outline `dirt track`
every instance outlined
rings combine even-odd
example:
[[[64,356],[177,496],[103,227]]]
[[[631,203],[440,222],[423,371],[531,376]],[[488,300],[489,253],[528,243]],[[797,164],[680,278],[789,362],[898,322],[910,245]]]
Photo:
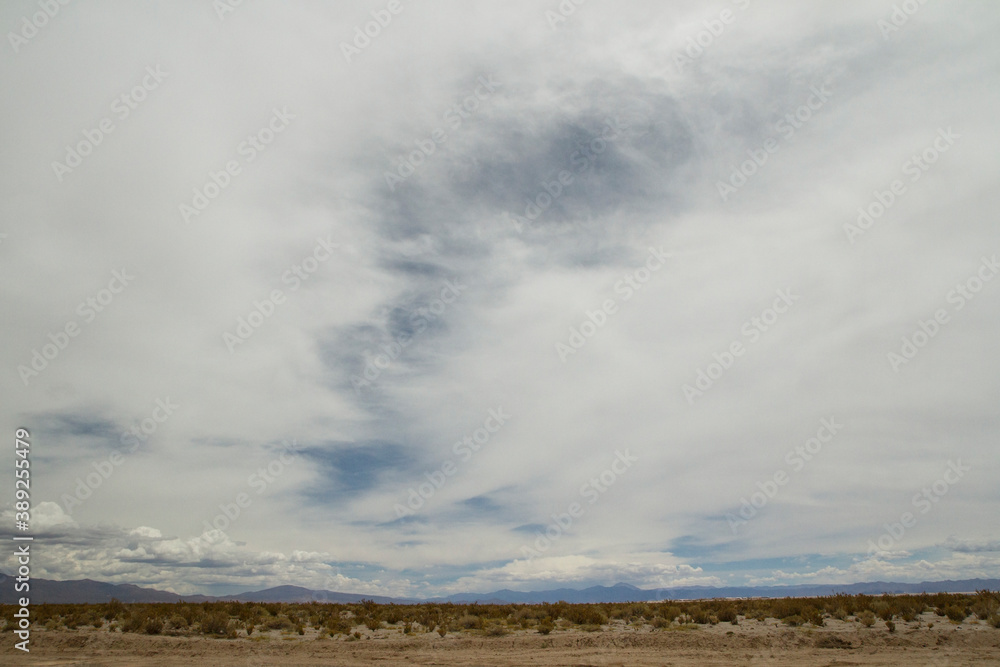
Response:
[[[266,665],[348,665],[352,666],[441,665],[564,665],[681,666],[708,665],[831,666],[908,665],[943,667],[1000,665],[1000,631],[983,624],[949,624],[928,614],[919,628],[913,623],[900,623],[891,635],[881,623],[873,628],[828,619],[826,628],[787,628],[770,619],[766,622],[742,620],[739,626],[722,624],[687,630],[663,630],[608,627],[604,631],[558,630],[545,637],[529,630],[494,638],[461,633],[440,637],[434,632],[407,637],[395,629],[380,630],[374,637],[349,642],[343,636],[319,638],[314,632],[299,636],[274,632],[231,640],[200,637],[174,637],[116,633],[91,629],[32,632],[31,655],[15,650],[8,636],[0,653],[0,665],[146,666],[209,665],[220,667],[262,667]],[[843,645],[839,648],[819,648],[820,643]],[[935,628],[927,628],[927,620],[936,620]]]

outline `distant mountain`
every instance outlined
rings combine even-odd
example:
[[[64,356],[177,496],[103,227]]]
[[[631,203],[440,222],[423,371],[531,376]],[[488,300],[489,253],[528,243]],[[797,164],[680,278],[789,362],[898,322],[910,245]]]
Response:
[[[873,582],[842,585],[811,585],[748,587],[705,587],[699,586],[662,589],[640,589],[622,582],[609,587],[596,586],[580,590],[568,588],[541,591],[519,592],[506,589],[489,593],[463,593],[441,598],[421,600],[315,590],[289,585],[225,596],[182,595],[128,584],[113,584],[88,580],[58,581],[32,578],[29,596],[32,604],[49,603],[105,603],[115,598],[123,602],[196,602],[234,600],[244,602],[312,602],[350,603],[368,599],[383,604],[413,604],[423,602],[498,604],[535,604],[549,602],[589,603],[701,599],[729,597],[814,597],[839,593],[858,594],[910,594],[946,592],[972,592],[983,589],[1000,590],[1000,579],[978,579],[919,583]],[[0,572],[0,604],[15,604],[24,594],[15,592],[13,578]]]
[[[48,603],[52,604],[105,603],[114,598],[126,603],[138,602],[149,603],[200,602],[234,600],[245,602],[310,602],[314,600],[321,602],[348,603],[368,599],[384,604],[409,604],[417,601],[389,597],[320,591],[294,586],[284,586],[227,596],[183,595],[126,584],[114,584],[89,580],[59,581],[31,578],[30,589],[27,594],[32,604]],[[14,591],[14,578],[0,572],[0,604],[14,604],[26,594]]]
[[[627,584],[620,583],[610,587],[596,586],[580,590],[567,588],[535,592],[519,592],[506,589],[485,594],[467,593],[458,594],[442,598],[432,598],[429,602],[477,603],[481,604],[498,603],[511,603],[530,604],[563,601],[573,603],[617,602],[626,601],[646,601],[665,598],[664,591],[646,591]]]
[[[420,601],[398,598],[357,594],[351,594],[320,590],[314,590],[296,586],[286,585],[253,592],[248,592],[235,595],[219,597],[215,600],[235,600],[243,602],[310,602],[351,603],[363,600],[372,600],[377,603],[384,604],[412,604]]]
[[[30,588],[27,593],[19,593],[14,590],[15,581],[13,577],[0,573],[0,604],[15,604],[20,597],[28,596],[32,604],[45,603],[60,604],[83,603],[107,603],[114,597],[123,602],[163,602],[172,603],[182,600],[181,596],[173,593],[127,584],[111,584],[87,579],[68,581],[60,581],[32,578],[29,583]]]
[[[761,597],[813,597],[831,595],[839,593],[876,595],[884,593],[899,594],[911,594],[945,592],[972,592],[983,589],[1000,590],[1000,579],[974,579],[957,581],[925,582],[914,584],[887,582],[871,582],[841,585],[830,584],[756,587],[709,587],[699,586],[658,589],[640,589],[630,585],[620,583],[610,587],[596,586],[580,590],[567,588],[543,591],[522,592],[503,590],[480,594],[466,593],[430,600],[431,601],[463,603],[515,603],[532,604],[562,601],[574,603],[616,602]]]

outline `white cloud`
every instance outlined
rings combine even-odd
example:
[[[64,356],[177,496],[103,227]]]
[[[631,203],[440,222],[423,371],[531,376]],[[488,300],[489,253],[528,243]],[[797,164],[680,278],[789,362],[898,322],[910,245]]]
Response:
[[[53,541],[49,576],[103,578],[184,590],[323,582],[372,594],[563,582],[643,584],[769,579],[963,576],[988,570],[997,535],[983,534],[982,519],[999,511],[996,427],[998,281],[988,282],[960,307],[949,295],[995,253],[997,99],[984,84],[1000,64],[997,8],[970,1],[927,6],[888,42],[876,27],[885,10],[859,1],[828,7],[750,6],[682,72],[673,58],[718,6],[638,1],[615,5],[588,4],[553,31],[536,3],[410,6],[350,64],[339,50],[369,9],[249,3],[221,23],[209,6],[84,6],[66,9],[22,49],[0,60],[0,111],[11,129],[0,142],[0,303],[7,326],[0,359],[1,430],[31,429],[33,528]],[[586,510],[541,559],[526,564],[520,546],[576,502]],[[844,432],[799,470],[785,457],[831,415],[844,422]],[[897,178],[907,190],[852,246],[843,230]],[[393,508],[449,459],[458,467],[413,518],[399,520]],[[467,462],[452,448],[500,404],[513,417]],[[725,518],[779,471],[789,480],[734,537]],[[231,159],[241,170],[188,225],[177,211]],[[886,358],[941,308],[950,320],[896,373]],[[115,127],[60,183],[51,167],[108,116]],[[773,136],[779,147],[726,202],[716,187]],[[914,181],[903,165],[950,126],[961,138]],[[392,192],[383,177],[439,130],[448,137]],[[168,75],[126,118],[110,105],[157,65]],[[954,457],[973,467],[924,513],[913,499],[939,479]],[[611,299],[617,308],[564,365],[555,350]],[[681,391],[736,343],[746,347],[691,406]],[[624,447],[640,459],[591,504],[582,487],[601,476]],[[752,339],[744,325],[765,314],[779,288],[801,296],[792,309]],[[907,511],[918,521],[876,561],[853,562]],[[241,142],[264,131],[276,107],[295,116],[251,161]],[[651,246],[667,248],[672,258],[639,289],[629,286]],[[449,110],[475,96],[480,76],[494,76],[500,86],[455,125]],[[400,348],[368,390],[356,392],[351,381],[395,344]],[[817,86],[828,80],[831,94],[789,137],[786,129]],[[520,232],[502,215],[520,211],[553,200]],[[230,353],[223,338],[242,318],[254,332]],[[594,144],[609,117],[629,123],[623,135]],[[446,279],[467,286],[455,302],[436,304]],[[21,9],[0,6],[0,23],[18,25]],[[126,289],[112,292],[112,271],[134,274]],[[313,254],[319,237],[338,245],[325,260]],[[281,461],[282,441],[302,445],[300,457]],[[564,169],[574,180],[550,194]],[[279,288],[283,302],[263,304]]]

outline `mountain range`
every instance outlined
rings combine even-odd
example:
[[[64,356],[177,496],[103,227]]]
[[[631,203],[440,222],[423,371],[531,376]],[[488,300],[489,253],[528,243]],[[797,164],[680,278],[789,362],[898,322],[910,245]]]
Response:
[[[447,603],[511,603],[532,604],[562,601],[573,603],[587,603],[757,597],[813,597],[839,593],[858,594],[910,594],[948,592],[972,592],[983,589],[1000,590],[1000,579],[978,579],[916,583],[878,582],[781,586],[744,586],[712,587],[698,586],[652,589],[641,589],[625,583],[581,589],[565,588],[526,592],[503,590],[486,593],[462,593],[444,597],[425,599],[398,598],[317,590],[288,585],[224,596],[185,595],[127,584],[114,584],[86,579],[61,581],[32,578],[27,594],[32,604],[106,603],[114,598],[127,603],[235,601],[250,602],[312,602],[352,603],[367,599],[384,604]],[[15,604],[25,593],[14,592],[14,578],[0,572],[0,604]]]

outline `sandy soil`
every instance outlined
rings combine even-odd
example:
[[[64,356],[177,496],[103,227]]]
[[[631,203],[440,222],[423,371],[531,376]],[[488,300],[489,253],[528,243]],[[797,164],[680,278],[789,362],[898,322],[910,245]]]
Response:
[[[436,632],[405,636],[396,627],[365,634],[361,640],[321,637],[311,630],[303,636],[270,632],[231,640],[200,637],[149,636],[83,628],[75,630],[33,630],[30,656],[13,648],[12,635],[6,636],[0,654],[0,665],[142,666],[209,665],[216,667],[263,667],[267,665],[341,665],[350,666],[477,665],[488,666],[539,665],[675,666],[730,665],[781,667],[795,665],[837,666],[906,665],[945,667],[1000,665],[1000,630],[977,623],[955,624],[926,613],[919,624],[898,622],[895,633],[889,634],[883,622],[870,629],[859,624],[828,619],[825,627],[788,628],[771,619],[764,622],[742,619],[739,626],[724,624],[687,629],[655,630],[648,626],[640,630],[619,625],[607,626],[600,632],[587,632],[577,629],[558,629],[546,637],[530,630],[493,638],[462,632],[441,637]],[[840,648],[822,647],[840,644]]]

